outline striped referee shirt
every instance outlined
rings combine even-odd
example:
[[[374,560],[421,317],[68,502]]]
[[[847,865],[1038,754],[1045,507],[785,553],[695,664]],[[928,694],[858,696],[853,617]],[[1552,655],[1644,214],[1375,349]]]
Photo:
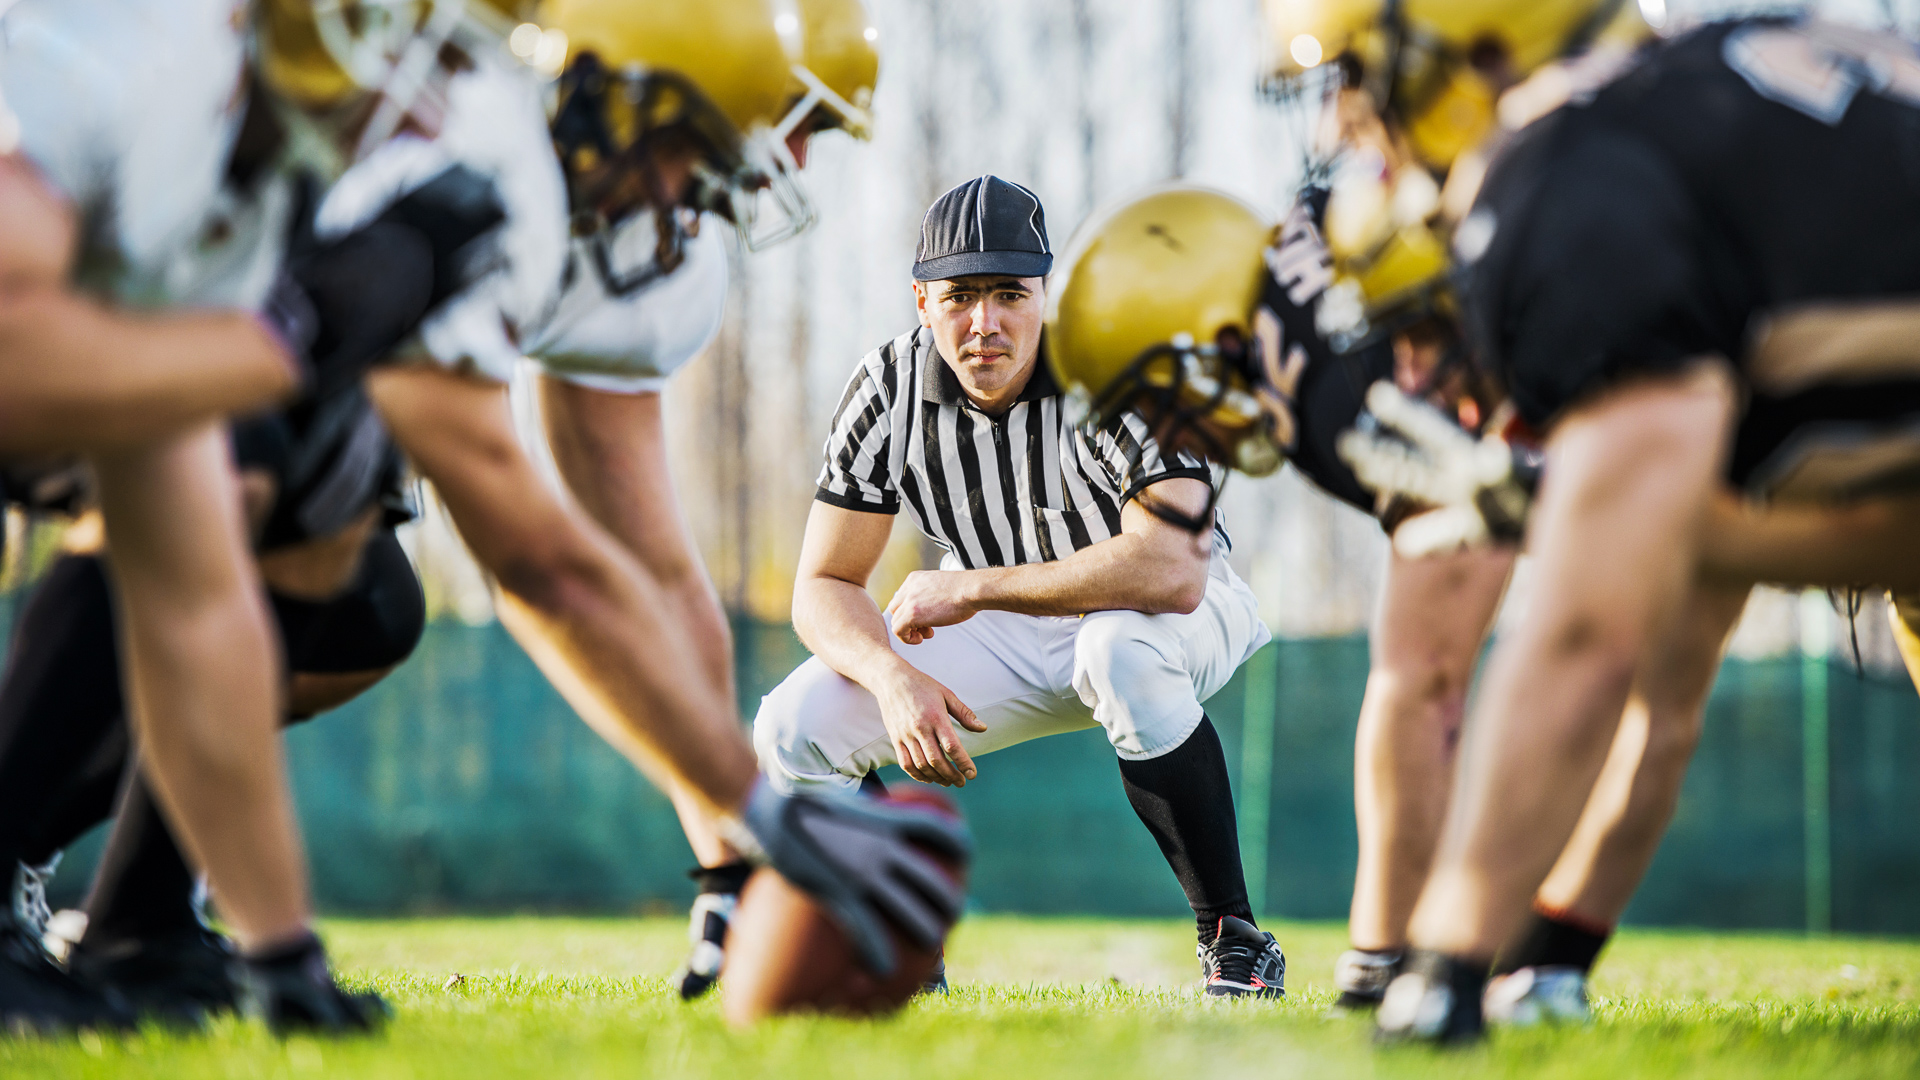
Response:
[[[980,569],[1056,560],[1121,533],[1121,506],[1152,484],[1178,476],[1211,481],[1203,460],[1186,454],[1164,462],[1142,421],[1130,413],[1089,434],[1063,417],[1063,396],[1042,360],[1012,408],[997,418],[975,407],[936,348],[931,331],[919,327],[868,354],[855,371],[831,425],[816,499],[847,510],[894,514],[904,505],[917,527],[949,553],[942,563],[949,568]],[[1228,539],[1215,516],[1215,549],[1224,550]]]

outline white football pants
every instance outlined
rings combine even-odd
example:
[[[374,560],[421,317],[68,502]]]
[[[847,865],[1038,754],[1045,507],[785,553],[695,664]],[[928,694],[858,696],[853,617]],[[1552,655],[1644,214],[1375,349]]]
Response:
[[[1120,757],[1144,761],[1168,753],[1185,742],[1202,720],[1202,702],[1217,692],[1241,664],[1270,639],[1251,591],[1217,555],[1212,562],[1205,598],[1193,613],[1169,615],[1110,610],[1079,617],[1042,617],[987,610],[962,623],[938,628],[934,638],[912,647],[890,637],[894,649],[917,668],[953,691],[988,728],[981,734],[954,725],[961,745],[974,757],[1046,735],[1102,726]],[[874,696],[812,657],[763,698],[753,725],[760,767],[778,790],[855,786],[871,769],[898,762]]]

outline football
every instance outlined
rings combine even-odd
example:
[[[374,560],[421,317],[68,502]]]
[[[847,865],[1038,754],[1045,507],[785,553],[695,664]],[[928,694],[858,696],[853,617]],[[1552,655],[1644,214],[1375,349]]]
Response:
[[[761,868],[748,881],[730,926],[722,982],[725,1017],[734,1026],[745,1026],[769,1016],[803,1011],[857,1017],[883,1015],[898,1009],[920,989],[940,961],[940,951],[919,948],[895,927],[891,935],[899,961],[893,974],[881,980],[862,968],[846,935],[822,907],[771,868]],[[932,809],[958,818],[958,810],[947,797],[929,788],[890,791],[885,800]],[[967,868],[939,858],[939,864],[964,887]]]

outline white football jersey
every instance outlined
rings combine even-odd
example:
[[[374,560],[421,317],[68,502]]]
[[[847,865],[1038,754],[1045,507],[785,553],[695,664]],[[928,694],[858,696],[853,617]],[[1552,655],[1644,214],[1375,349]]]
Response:
[[[708,215],[698,233],[688,242],[683,263],[671,273],[626,296],[609,295],[585,241],[575,241],[569,281],[551,320],[527,341],[527,350],[548,374],[591,388],[622,393],[656,392],[663,389],[673,374],[697,357],[719,333],[728,293],[729,275],[725,223]],[[643,214],[627,222],[613,241],[617,253],[641,254],[656,242],[652,216]]]
[[[125,303],[146,306],[186,303],[253,307],[266,295],[276,271],[291,198],[285,185],[267,184],[243,199],[223,189],[224,172],[245,105],[244,9],[231,0],[19,0],[0,18],[0,92],[19,123],[20,150],[74,207],[84,230],[77,271],[81,287]]]
[[[449,83],[447,111],[441,132],[431,141],[404,135],[391,140],[348,170],[330,190],[317,215],[316,228],[321,237],[342,234],[372,219],[396,199],[457,164],[493,179],[508,221],[486,239],[491,270],[424,320],[419,337],[427,353],[440,365],[506,381],[532,328],[543,324],[556,304],[567,256],[568,229],[565,188],[536,89],[528,74],[485,58]]]

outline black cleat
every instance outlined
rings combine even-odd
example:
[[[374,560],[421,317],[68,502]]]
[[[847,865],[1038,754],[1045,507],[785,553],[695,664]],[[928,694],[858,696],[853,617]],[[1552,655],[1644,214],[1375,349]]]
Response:
[[[0,1030],[49,1034],[86,1029],[128,1029],[135,1025],[134,1013],[114,995],[102,993],[73,980],[53,964],[40,945],[7,914],[0,914]]]
[[[715,985],[724,962],[724,953],[727,931],[738,902],[738,893],[701,892],[692,905],[689,935],[693,948],[687,960],[673,977],[673,984],[683,1000],[690,1001],[699,998]]]
[[[1421,951],[1409,955],[1405,973],[1392,980],[1377,1013],[1375,1040],[1383,1045],[1414,1043],[1447,1046],[1477,1042],[1486,1036],[1482,1005],[1490,963]]]
[[[333,978],[323,946],[317,936],[309,934],[304,939],[262,955],[238,957],[232,966],[241,1009],[245,1014],[263,1019],[277,1036],[298,1033],[346,1034],[370,1032],[384,1023],[392,1013],[377,993],[344,991]]]
[[[106,993],[115,993],[143,1018],[165,1023],[197,1026],[210,1016],[237,1008],[237,996],[231,970],[236,954],[228,938],[201,927],[149,937],[102,941],[92,936],[85,937],[69,954],[68,970],[77,981]]]
[[[1405,954],[1402,950],[1380,951],[1350,949],[1337,958],[1334,982],[1340,994],[1334,1008],[1349,1011],[1364,1011],[1377,1008],[1384,997],[1388,986],[1401,972]]]
[[[1239,918],[1228,916],[1219,920],[1215,942],[1196,948],[1203,971],[1203,984],[1206,995],[1216,997],[1284,997],[1285,957],[1272,935]]]

